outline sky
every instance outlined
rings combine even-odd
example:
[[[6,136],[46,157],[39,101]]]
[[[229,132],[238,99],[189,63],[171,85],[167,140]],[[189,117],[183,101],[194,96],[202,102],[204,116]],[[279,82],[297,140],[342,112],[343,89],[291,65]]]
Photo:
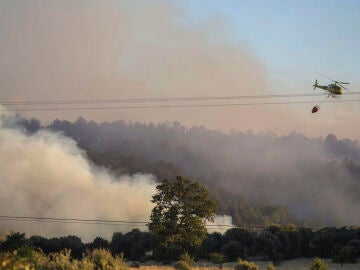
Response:
[[[350,91],[357,92],[360,87],[358,72],[360,68],[360,2],[353,0],[284,1],[186,0],[177,1],[155,0],[126,0],[120,1],[80,0],[74,1],[0,0],[0,101],[63,100],[96,99],[151,98],[214,96],[313,93],[312,84],[316,78],[323,84],[329,84],[328,80],[319,76],[315,70],[335,79],[351,82]],[[360,127],[356,126],[359,111],[359,102],[328,104],[320,104],[320,111],[316,114],[309,113],[315,104],[304,104],[203,108],[172,108],[152,109],[57,111],[19,112],[26,116],[39,118],[46,123],[56,118],[74,120],[81,115],[89,120],[110,121],[119,119],[155,123],[179,121],[189,127],[196,125],[227,132],[234,130],[243,131],[252,130],[256,132],[271,131],[281,135],[295,131],[311,137],[323,136],[332,133],[342,138],[360,139]],[[315,101],[324,101],[327,97],[318,97]],[[356,99],[355,94],[342,99]],[[315,99],[298,98],[293,101]]]
[[[281,75],[285,76],[288,71],[293,77],[297,73],[301,79],[305,81],[309,75],[315,77],[314,70],[349,80],[360,83],[356,77],[359,66],[360,55],[358,51],[360,44],[359,28],[360,22],[359,14],[360,10],[360,2],[355,0],[319,0],[315,1],[311,0],[297,1],[293,0],[229,1],[205,0],[201,1],[186,1],[190,19],[197,22],[216,16],[221,16],[226,19],[229,30],[230,42],[244,42],[254,51],[255,51],[266,64],[271,74],[275,78]]]

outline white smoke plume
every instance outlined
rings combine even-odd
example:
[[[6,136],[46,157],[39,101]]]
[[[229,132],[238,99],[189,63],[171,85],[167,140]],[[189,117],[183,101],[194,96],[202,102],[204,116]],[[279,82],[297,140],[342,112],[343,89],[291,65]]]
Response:
[[[74,141],[60,134],[43,131],[30,135],[19,129],[5,125],[4,121],[0,119],[0,183],[1,187],[0,200],[1,210],[0,215],[15,216],[49,217],[141,221],[148,220],[152,208],[151,197],[155,191],[155,184],[153,175],[145,175],[123,176],[116,179],[105,170],[93,167],[87,160],[83,151],[79,149]],[[25,232],[29,235],[38,234],[48,237],[50,236],[77,235],[89,241],[98,235],[109,238],[114,231],[129,231],[134,226],[116,226],[30,222],[8,221],[0,220],[0,231],[10,230]]]
[[[226,230],[230,229],[235,226],[232,221],[232,217],[228,215],[215,215],[214,221],[212,222],[207,222],[206,225],[207,225],[207,229],[209,233],[218,232],[223,234]]]

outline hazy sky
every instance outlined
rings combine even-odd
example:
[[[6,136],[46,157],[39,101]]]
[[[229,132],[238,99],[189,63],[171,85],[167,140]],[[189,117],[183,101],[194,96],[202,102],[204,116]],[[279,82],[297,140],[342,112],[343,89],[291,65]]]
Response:
[[[336,79],[352,82],[350,89],[355,92],[360,90],[360,80],[357,73],[360,69],[360,1],[309,1],[269,1],[201,0],[197,1],[133,0],[122,1],[78,0],[49,1],[31,0],[0,0],[0,101],[139,98],[277,94],[313,93],[312,85],[316,77],[322,84],[328,84],[327,80],[318,76],[316,70]],[[240,107],[151,109],[124,110],[31,112],[24,115],[38,117],[47,122],[55,118],[72,120],[81,115],[88,119],[103,120],[121,119],[146,122],[179,121],[188,126],[199,125],[222,130],[269,130],[281,134],[295,130],[310,136],[322,136],[333,133],[341,137],[360,138],[357,120],[359,113],[359,102],[350,103],[322,104],[319,112],[313,116],[310,112],[315,104]],[[357,99],[353,94],[342,99]]]

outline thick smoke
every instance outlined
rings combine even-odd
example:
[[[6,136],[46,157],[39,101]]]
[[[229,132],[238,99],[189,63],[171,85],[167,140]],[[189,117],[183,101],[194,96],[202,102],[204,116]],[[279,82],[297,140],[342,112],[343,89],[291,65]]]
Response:
[[[139,221],[148,220],[152,208],[151,197],[155,191],[154,177],[150,175],[123,176],[116,179],[106,171],[91,166],[84,155],[73,140],[64,136],[46,131],[40,131],[30,136],[18,129],[12,127],[0,121],[0,178],[1,192],[0,197],[1,215],[16,216],[51,217],[87,219],[101,219]],[[8,229],[47,236],[58,236],[72,234],[78,235],[88,240],[96,236],[103,236],[109,238],[114,231],[128,231],[135,226],[118,226],[46,223],[37,223],[13,221],[0,221],[0,232]]]
[[[126,123],[122,121],[98,124],[80,119],[74,123],[55,121],[50,127],[56,129],[63,129],[70,136],[76,137],[79,141],[101,151],[110,148],[129,155],[142,155],[152,160],[162,160],[181,165],[185,174],[211,186],[218,186],[236,195],[240,195],[252,201],[260,204],[281,205],[287,206],[297,218],[321,220],[327,225],[347,225],[360,223],[360,216],[352,213],[360,213],[360,146],[358,142],[346,139],[338,140],[334,135],[330,135],[325,138],[309,138],[301,134],[293,132],[285,136],[278,136],[272,133],[235,132],[228,134],[197,127],[188,129],[178,123],[171,124],[149,125],[137,123]]]

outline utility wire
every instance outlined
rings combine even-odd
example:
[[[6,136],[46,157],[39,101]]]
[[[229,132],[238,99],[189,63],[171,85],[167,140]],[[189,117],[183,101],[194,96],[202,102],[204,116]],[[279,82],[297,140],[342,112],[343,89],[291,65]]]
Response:
[[[230,103],[208,104],[190,104],[168,105],[144,106],[117,106],[95,107],[62,107],[54,108],[56,107],[38,108],[20,108],[4,109],[0,109],[0,112],[21,111],[65,111],[88,110],[109,110],[132,109],[150,109],[173,108],[195,108],[212,107],[249,106],[277,105],[294,104],[303,104],[326,103],[336,103],[355,102],[359,102],[360,99],[346,100],[340,99],[342,100],[337,100],[329,101],[331,100],[309,101],[296,101],[274,102],[267,102],[245,103]]]
[[[0,218],[9,218],[22,220],[25,219],[42,220],[61,221],[69,221],[92,222],[98,222],[117,223],[121,223],[140,224],[145,224],[148,222],[142,221],[133,221],[115,220],[95,219],[86,219],[66,218],[61,218],[45,217],[41,217],[21,216],[12,216],[0,215]]]
[[[145,224],[135,224],[121,223],[117,223],[97,222],[90,222],[70,221],[59,221],[49,220],[29,219],[23,219],[23,220],[8,218],[0,218],[0,221],[13,221],[30,222],[49,223],[54,223],[69,224],[73,224],[92,225],[98,225],[117,226],[123,226],[140,227],[144,227],[147,225]]]
[[[21,101],[0,101],[0,104],[4,105],[13,106],[17,106],[22,105],[26,106],[41,105],[65,105],[88,104],[111,103],[131,103],[154,102],[164,102],[187,101],[199,101],[222,100],[227,100],[250,99],[259,99],[282,98],[305,97],[310,97],[327,95],[327,93],[322,93],[318,94],[316,93],[310,94],[306,93],[300,94],[283,94],[261,95],[253,95],[231,96],[210,96],[188,97],[161,98],[137,98],[123,99],[93,99],[77,100],[73,99],[69,100],[43,100]],[[356,95],[360,94],[360,92],[351,92],[347,93],[342,94],[344,95]]]
[[[133,221],[117,220],[95,219],[88,219],[66,218],[39,217],[23,216],[14,216],[0,215],[0,221],[14,221],[31,222],[54,223],[76,224],[91,225],[100,225],[123,226],[135,226],[144,227],[149,223],[145,221]],[[243,225],[239,226],[226,224],[206,224],[205,226],[210,229],[215,229],[220,227],[227,228],[232,228],[253,229],[265,229],[270,226],[261,226]],[[321,227],[313,227],[309,229],[321,229]]]

